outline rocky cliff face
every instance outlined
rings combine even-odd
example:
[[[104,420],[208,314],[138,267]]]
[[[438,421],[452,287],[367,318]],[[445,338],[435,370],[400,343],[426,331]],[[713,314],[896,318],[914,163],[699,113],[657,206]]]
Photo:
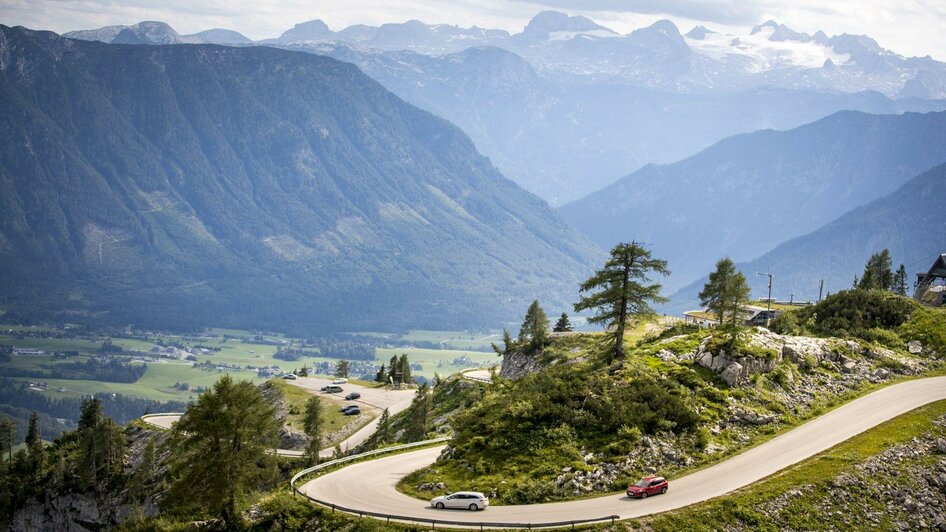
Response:
[[[503,360],[499,374],[502,378],[514,380],[529,374],[537,372],[549,366],[551,362],[543,359],[540,352],[530,352],[514,351],[503,356]]]
[[[109,529],[135,516],[152,516],[158,513],[159,495],[132,496],[127,488],[99,493],[58,492],[53,489],[45,493],[42,499],[32,501],[15,513],[11,520],[10,529],[16,531],[57,531],[74,532]],[[130,478],[141,465],[148,441],[154,439],[158,452],[155,474],[155,478],[161,478],[166,470],[167,452],[160,452],[166,433],[132,426],[125,429],[126,449],[123,470],[126,478]]]

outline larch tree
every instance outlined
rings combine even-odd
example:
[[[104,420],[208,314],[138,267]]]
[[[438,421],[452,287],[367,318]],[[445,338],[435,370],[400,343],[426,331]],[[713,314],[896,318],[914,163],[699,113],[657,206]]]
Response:
[[[375,379],[376,382],[383,383],[387,382],[387,375],[386,368],[383,362],[379,370],[376,374]]]
[[[204,513],[220,517],[226,530],[242,527],[242,519],[238,509],[246,494],[255,489],[266,475],[266,470],[260,465],[273,463],[270,452],[278,443],[279,425],[274,407],[264,399],[258,388],[249,381],[236,382],[226,374],[209,390],[198,397],[175,425],[167,447],[172,450],[170,465],[172,484],[167,496],[169,501],[196,513]]]
[[[335,373],[335,377],[342,378],[348,378],[349,372],[349,360],[339,360],[336,364]]]
[[[603,323],[615,329],[615,346],[613,357],[624,359],[624,333],[628,320],[632,317],[639,319],[656,315],[649,304],[667,302],[666,298],[660,296],[661,284],[651,281],[651,275],[656,274],[666,276],[670,274],[666,261],[652,258],[650,251],[637,242],[618,244],[611,250],[610,255],[603,268],[581,284],[579,292],[586,293],[573,307],[576,312],[589,309],[596,309],[596,314],[587,320],[592,323]]]

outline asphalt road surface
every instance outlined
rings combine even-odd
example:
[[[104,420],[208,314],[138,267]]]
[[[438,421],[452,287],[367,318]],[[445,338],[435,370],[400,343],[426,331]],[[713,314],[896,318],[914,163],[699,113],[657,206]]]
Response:
[[[352,402],[376,409],[380,412],[387,407],[391,416],[403,410],[409,406],[415,393],[414,389],[390,390],[383,388],[372,388],[349,383],[341,385],[343,392],[331,394],[319,391],[322,387],[331,383],[331,379],[326,379],[314,377],[300,377],[295,380],[287,380],[288,383],[307,389],[317,396],[328,395],[339,401],[343,401],[346,394],[357,391],[362,396],[360,400],[345,402]],[[358,446],[377,430],[378,419],[370,422],[345,440],[340,443],[341,449],[346,450]],[[143,419],[149,423],[162,428],[169,429],[181,417],[182,413],[167,413],[147,416]],[[303,451],[276,449],[277,454],[284,456],[303,456]],[[320,457],[331,457],[334,453],[334,446],[320,451]]]
[[[946,377],[934,377],[910,381],[886,387],[849,403],[728,460],[678,479],[670,479],[670,492],[642,500],[630,499],[621,494],[569,502],[516,506],[493,506],[482,512],[431,509],[427,503],[400,493],[394,489],[399,480],[409,473],[433,463],[444,447],[426,449],[355,464],[313,479],[299,487],[302,492],[321,501],[355,509],[422,519],[442,519],[466,522],[527,523],[566,521],[618,515],[622,518],[632,518],[679,508],[720,496],[755,482],[834,446],[877,425],[925,404],[946,398]],[[462,485],[453,489],[466,489]]]

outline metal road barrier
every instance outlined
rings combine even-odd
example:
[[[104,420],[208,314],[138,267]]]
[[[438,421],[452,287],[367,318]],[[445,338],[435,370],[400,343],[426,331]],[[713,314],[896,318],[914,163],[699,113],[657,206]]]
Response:
[[[496,528],[513,528],[534,529],[570,527],[574,529],[576,525],[610,521],[613,525],[619,518],[617,515],[557,522],[530,523],[508,522],[474,522],[404,516],[349,508],[312,497],[296,488],[296,483],[303,477],[337,465],[373,456],[450,441],[451,437],[443,437],[424,441],[378,449],[329,461],[303,470],[294,475],[290,481],[290,486],[293,493],[297,493],[312,502],[331,509],[333,513],[337,511],[343,512],[361,517],[371,517],[379,520],[430,525],[433,530],[438,525],[458,526],[466,528],[477,528],[481,530]]]
[[[467,372],[477,371],[481,371],[483,368],[473,368],[475,369],[465,370],[460,372],[461,377],[468,380],[485,383],[492,383],[491,379],[482,378],[478,377],[470,376]]]

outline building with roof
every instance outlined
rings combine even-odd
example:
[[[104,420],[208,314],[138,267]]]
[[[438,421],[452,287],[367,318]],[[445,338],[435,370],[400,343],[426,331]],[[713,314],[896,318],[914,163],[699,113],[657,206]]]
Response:
[[[918,273],[915,285],[914,299],[927,304],[935,306],[942,306],[946,305],[946,252],[937,258],[926,273]]]

